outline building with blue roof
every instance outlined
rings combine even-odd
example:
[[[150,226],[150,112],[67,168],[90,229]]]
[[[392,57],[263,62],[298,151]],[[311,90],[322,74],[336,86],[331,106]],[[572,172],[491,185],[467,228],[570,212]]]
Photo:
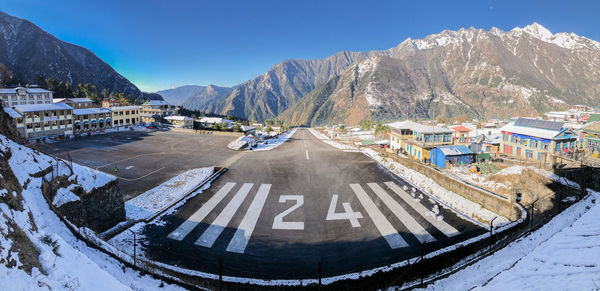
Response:
[[[467,146],[463,145],[451,145],[449,146],[443,146],[434,148],[430,151],[431,163],[436,166],[440,168],[448,168],[452,165],[463,165],[470,164],[475,162],[475,154]]]

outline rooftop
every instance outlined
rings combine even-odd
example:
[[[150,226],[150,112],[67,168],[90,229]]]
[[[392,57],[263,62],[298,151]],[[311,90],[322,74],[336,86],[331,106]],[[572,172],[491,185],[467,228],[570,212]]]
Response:
[[[94,102],[90,99],[88,98],[53,98],[53,103],[62,102],[84,103],[90,103]]]
[[[522,118],[518,118],[513,125],[518,126],[527,127],[540,129],[547,130],[557,131],[563,128],[563,122],[559,122],[543,120],[535,119]]]
[[[543,129],[539,128],[523,126],[518,126],[514,123],[510,123],[502,127],[501,130],[507,132],[536,137],[546,139],[551,139],[555,137],[560,133],[560,129],[556,130]]]
[[[452,156],[469,154],[473,154],[473,152],[467,147],[463,145],[450,145],[452,146],[448,146],[436,147],[446,156]]]
[[[460,125],[459,126],[455,126],[450,128],[454,130],[454,131],[463,132],[468,132],[472,131],[472,130],[464,126]]]
[[[49,93],[53,92],[42,88],[30,88],[18,87],[16,88],[4,88],[0,89],[0,93],[16,93],[16,90],[19,89],[26,89],[26,92],[29,93]]]
[[[17,112],[13,109],[9,107],[3,107],[4,111],[12,118],[19,118],[23,116]]]
[[[139,106],[117,106],[113,107],[109,107],[108,109],[110,109],[112,111],[129,110],[137,109],[141,109],[143,107]]]
[[[110,109],[106,108],[85,108],[83,109],[74,109],[73,112],[74,115],[97,114],[104,113],[110,113],[111,111]]]
[[[189,120],[193,120],[192,118],[184,116],[168,116],[164,118],[167,120],[173,120],[182,121]]]
[[[14,106],[15,110],[19,112],[32,112],[41,111],[62,110],[66,110],[73,109],[72,107],[64,103],[51,103],[49,104],[36,104],[18,105]]]

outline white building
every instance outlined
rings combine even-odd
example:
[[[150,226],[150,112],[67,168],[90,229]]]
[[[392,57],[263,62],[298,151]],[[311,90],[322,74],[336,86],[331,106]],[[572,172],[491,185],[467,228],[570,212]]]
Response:
[[[48,104],[52,103],[53,93],[52,91],[47,90],[40,88],[32,88],[18,87],[16,88],[6,88],[0,89],[0,99],[3,107],[12,107],[17,105],[36,104]]]
[[[189,117],[183,116],[166,116],[168,117],[163,118],[173,126],[173,127],[184,128],[192,129],[193,125],[194,119]]]
[[[55,136],[71,135],[73,132],[73,108],[63,103],[50,103],[46,104],[36,104],[18,105],[13,107],[14,111],[23,117],[15,119],[18,131],[22,138],[27,139]]]

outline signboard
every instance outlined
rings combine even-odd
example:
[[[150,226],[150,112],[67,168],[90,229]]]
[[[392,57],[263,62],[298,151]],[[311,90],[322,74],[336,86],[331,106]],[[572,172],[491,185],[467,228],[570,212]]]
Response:
[[[48,117],[44,117],[42,121],[57,121],[58,119],[58,117],[56,116],[50,116]]]

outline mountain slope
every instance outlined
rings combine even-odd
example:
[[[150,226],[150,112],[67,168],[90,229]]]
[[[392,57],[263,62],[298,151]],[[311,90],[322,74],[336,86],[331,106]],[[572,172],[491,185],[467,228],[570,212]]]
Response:
[[[207,104],[193,109],[199,110],[210,111],[217,113],[261,121],[265,119],[275,117],[295,103],[299,99],[312,90],[338,74],[352,64],[364,59],[378,52],[341,52],[324,59],[314,60],[288,60],[276,65],[260,76],[234,87],[233,91],[223,100],[219,99],[219,103],[214,103],[212,107]]]
[[[0,12],[0,63],[7,67],[17,77],[28,83],[34,83],[35,77],[39,76],[46,79],[51,77],[59,81],[68,81],[72,84],[83,83],[89,83],[97,86],[99,92],[106,88],[109,92],[122,92],[133,97],[143,99],[156,98],[141,92],[138,88],[90,51],[82,47],[61,41],[55,37],[28,21]]]
[[[187,99],[192,96],[205,90],[207,86],[190,85],[186,85],[170,89],[168,89],[155,92],[163,97],[163,99],[173,105],[179,106]]]
[[[431,35],[422,40],[407,39],[396,47],[370,57],[350,66],[337,78],[333,78],[325,85],[308,94],[279,116],[292,123],[312,125],[334,123],[346,123],[355,124],[365,119],[433,118],[467,114],[474,117],[509,117],[517,115],[535,115],[548,110],[565,108],[570,104],[596,105],[600,100],[600,43],[572,34],[561,33],[553,34],[539,24],[535,23],[523,28],[516,28],[508,32],[493,28],[489,31],[471,28]]]
[[[215,112],[224,106],[225,99],[233,90],[233,88],[221,87],[211,85],[204,87],[204,90],[192,94],[186,99],[182,102],[181,106],[186,109],[191,110],[203,111],[210,112]]]

